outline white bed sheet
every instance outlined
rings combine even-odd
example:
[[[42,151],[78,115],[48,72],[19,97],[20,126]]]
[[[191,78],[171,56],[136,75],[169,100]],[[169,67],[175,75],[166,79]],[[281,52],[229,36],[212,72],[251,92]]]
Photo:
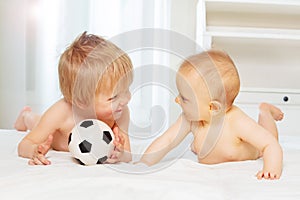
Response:
[[[256,179],[255,175],[262,166],[262,160],[225,163],[214,165],[206,165],[197,163],[194,155],[189,150],[180,158],[170,161],[166,160],[152,168],[141,165],[135,165],[124,163],[112,165],[83,166],[75,163],[68,152],[49,151],[48,155],[53,165],[45,166],[29,166],[26,159],[18,157],[16,152],[17,144],[25,134],[14,130],[0,130],[1,159],[0,172],[0,200],[23,199],[30,200],[41,199],[45,200],[70,199],[74,200],[79,199],[132,199],[180,199],[185,200],[198,199],[241,199],[245,200],[252,199],[274,200],[285,199],[300,199],[300,135],[281,136],[280,141],[284,151],[284,167],[281,179],[274,181]],[[133,151],[141,151],[146,148],[132,142]],[[176,156],[181,151],[175,152]]]

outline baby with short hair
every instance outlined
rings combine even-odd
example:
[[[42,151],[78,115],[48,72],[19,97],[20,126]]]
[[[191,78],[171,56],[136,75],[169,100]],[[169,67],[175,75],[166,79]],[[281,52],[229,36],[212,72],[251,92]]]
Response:
[[[240,81],[238,72],[231,58],[225,52],[217,50],[210,50],[191,56],[182,63],[178,71],[176,79],[176,83],[179,94],[176,98],[176,102],[182,107],[182,113],[171,127],[148,147],[140,161],[148,165],[152,165],[158,162],[171,150],[176,147],[191,131],[194,137],[191,147],[192,151],[197,155],[199,163],[213,164],[233,161],[254,160],[262,157],[264,162],[263,169],[259,171],[256,175],[258,179],[279,179],[282,172],[282,163],[283,155],[281,147],[278,142],[278,133],[275,121],[283,119],[283,114],[279,108],[267,103],[261,103],[259,109],[260,110],[258,123],[252,119],[239,108],[233,104],[235,99],[239,92],[240,86]]]
[[[129,87],[133,79],[133,69],[131,61],[127,54],[111,42],[95,35],[84,32],[64,51],[60,58],[58,67],[60,87],[63,97],[55,103],[41,116],[32,112],[30,107],[25,107],[19,115],[15,123],[15,129],[22,131],[31,130],[22,140],[18,146],[18,152],[19,156],[29,158],[29,164],[34,165],[47,165],[51,163],[46,157],[46,154],[50,148],[60,151],[68,151],[68,137],[73,127],[81,120],[91,118],[100,120],[104,122],[113,129],[116,138],[114,142],[116,147],[111,157],[106,160],[107,163],[113,163],[121,161],[126,162],[131,161],[131,157],[130,144],[128,135],[129,117],[129,110],[127,105],[131,97]]]

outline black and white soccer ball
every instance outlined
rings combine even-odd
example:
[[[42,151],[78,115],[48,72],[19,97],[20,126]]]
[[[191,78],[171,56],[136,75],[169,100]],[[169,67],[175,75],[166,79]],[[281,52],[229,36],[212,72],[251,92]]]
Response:
[[[80,164],[87,165],[103,164],[111,155],[113,151],[114,147],[113,143],[114,135],[110,127],[105,123],[101,121],[94,119],[87,119],[80,122],[73,128],[71,134],[70,132],[68,144],[69,150],[73,157],[78,160]]]

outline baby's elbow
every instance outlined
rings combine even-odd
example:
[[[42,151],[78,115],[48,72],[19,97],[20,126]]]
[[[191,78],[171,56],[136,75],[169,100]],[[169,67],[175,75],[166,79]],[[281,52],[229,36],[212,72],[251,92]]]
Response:
[[[156,157],[152,157],[154,156],[151,154],[144,154],[141,159],[140,159],[138,163],[142,163],[148,166],[152,166],[156,164],[158,161]]]
[[[281,146],[277,141],[275,142],[276,141],[272,142],[264,146],[261,150],[261,151],[263,155],[267,153],[273,153],[271,154],[281,155],[281,156],[283,155],[283,151]]]
[[[17,151],[18,149],[18,155],[19,157],[30,158],[33,153],[34,149],[34,145],[30,140],[24,139],[18,144],[18,146]]]
[[[18,152],[18,156],[21,157],[25,157],[24,152],[23,150],[22,152],[23,146],[23,142],[21,141],[18,145],[18,149],[17,147]]]
[[[156,163],[152,162],[149,162],[145,160],[141,160],[138,162],[146,165],[149,167],[154,165]]]

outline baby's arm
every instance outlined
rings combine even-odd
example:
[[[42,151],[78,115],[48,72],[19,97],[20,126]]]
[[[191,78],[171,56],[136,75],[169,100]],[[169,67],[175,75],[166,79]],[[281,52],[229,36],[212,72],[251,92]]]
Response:
[[[49,149],[50,149],[53,137],[52,134],[57,130],[57,126],[63,121],[61,116],[59,110],[53,106],[41,117],[41,118],[38,124],[34,127],[32,131],[28,133],[18,145],[18,153],[20,157],[30,158],[29,164],[44,164],[46,165],[51,163],[45,156]]]
[[[190,131],[190,122],[186,120],[184,116],[180,115],[176,122],[164,133],[153,142],[152,143],[147,149],[143,155],[140,161],[141,162],[146,164],[149,166],[153,165],[159,162],[164,156],[181,142],[186,136]]]
[[[274,135],[255,122],[253,119],[247,118],[242,121],[242,123],[236,123],[240,131],[238,131],[239,137],[244,141],[249,143],[258,149],[262,152],[263,156],[264,165],[262,170],[257,173],[257,178],[259,179],[263,178],[268,179],[279,179],[281,175],[282,169],[282,163],[283,155],[281,147],[278,142]]]

